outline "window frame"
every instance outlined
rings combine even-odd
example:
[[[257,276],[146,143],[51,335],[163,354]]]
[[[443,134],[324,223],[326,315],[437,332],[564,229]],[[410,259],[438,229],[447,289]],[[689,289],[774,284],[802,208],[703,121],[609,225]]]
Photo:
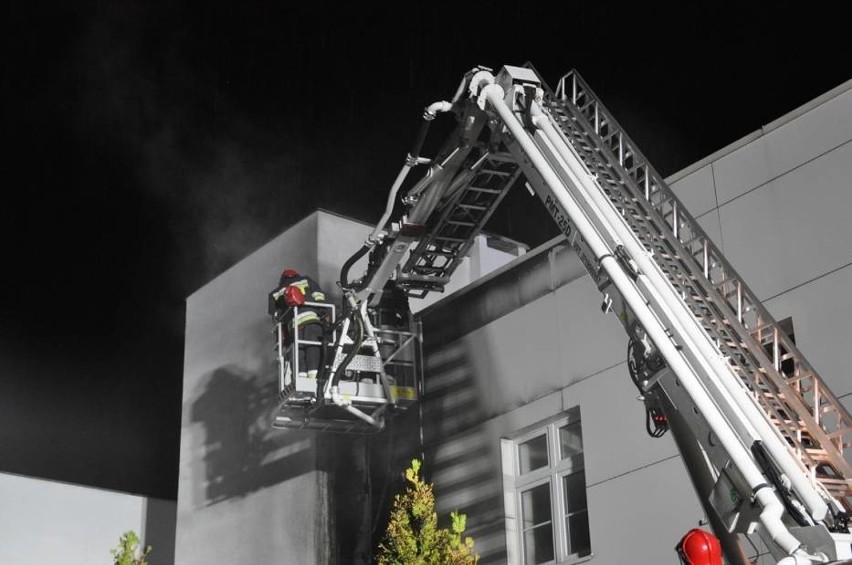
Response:
[[[584,448],[577,454],[562,458],[560,428],[579,423],[581,446],[583,439],[579,406],[523,429],[509,437],[501,439],[501,448],[504,483],[504,505],[506,513],[506,537],[509,562],[526,565],[522,499],[524,493],[543,484],[550,484],[550,517],[554,546],[554,559],[541,565],[560,565],[581,563],[589,560],[595,555],[591,548],[591,530],[589,536],[590,553],[583,555],[568,552],[569,532],[566,522],[569,513],[566,505],[564,483],[566,477],[575,473],[582,473],[584,485],[585,481]],[[521,445],[542,436],[546,436],[548,461],[546,465],[521,474]],[[587,523],[590,527],[588,498],[585,507]]]

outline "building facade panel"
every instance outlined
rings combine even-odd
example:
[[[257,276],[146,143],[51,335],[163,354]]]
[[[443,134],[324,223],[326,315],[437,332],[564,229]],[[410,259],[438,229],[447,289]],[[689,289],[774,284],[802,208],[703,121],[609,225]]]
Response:
[[[482,410],[488,415],[499,414],[511,406],[531,401],[544,394],[559,388],[559,376],[556,369],[560,364],[559,344],[559,324],[552,297],[544,297],[473,332],[462,339]]]
[[[623,331],[614,316],[604,316],[600,309],[601,297],[589,279],[579,279],[464,336],[461,340],[474,375],[482,408],[487,415],[498,414],[517,404],[527,402],[596,373],[624,360]]]
[[[852,285],[852,264],[782,294],[765,304],[777,319],[791,317],[797,346],[820,374],[835,394],[839,396],[852,393],[852,371],[849,364],[849,349],[852,344],[852,301],[848,295]]]
[[[767,155],[769,162],[769,173],[773,178],[784,174],[828,152],[852,139],[852,84],[846,84],[847,90],[807,111],[793,120],[781,124],[767,133],[765,137],[767,145]]]
[[[852,225],[847,218],[852,206],[852,191],[848,188],[852,174],[852,144],[845,144],[720,208],[722,236],[726,246],[726,256],[760,299],[769,298],[852,261]]]
[[[687,530],[698,526],[703,514],[680,458],[676,456],[605,482],[589,486],[588,497],[593,559],[589,562],[598,565],[621,565],[627,563],[676,563],[674,547]]]
[[[578,381],[621,363],[625,360],[626,342],[623,326],[612,312],[604,314],[602,310],[603,298],[590,277],[584,276],[556,290],[552,298],[554,307],[559,316],[559,343],[560,365],[551,369],[559,375],[558,383],[564,386]]]
[[[698,217],[718,207],[712,165],[708,164],[670,184],[670,186],[686,208],[694,217]]]
[[[753,140],[751,135],[742,142],[734,143],[735,149],[720,156],[713,164],[717,199],[719,204],[723,205],[740,196],[815,159],[852,139],[852,83],[847,82],[828,94],[825,100],[820,99],[781,118],[757,132]]]
[[[645,466],[654,464],[678,453],[669,435],[659,439],[650,438],[645,429],[645,411],[637,390],[630,380],[625,361],[618,365],[562,390],[563,406],[579,406],[583,425],[586,473],[588,484],[598,484]]]
[[[765,144],[761,137],[740,147],[721,157],[713,163],[713,170],[717,202],[722,205],[761,185],[771,178]]]
[[[700,226],[711,240],[723,253],[725,252],[724,241],[721,227],[720,216],[717,209],[713,209],[696,220]]]

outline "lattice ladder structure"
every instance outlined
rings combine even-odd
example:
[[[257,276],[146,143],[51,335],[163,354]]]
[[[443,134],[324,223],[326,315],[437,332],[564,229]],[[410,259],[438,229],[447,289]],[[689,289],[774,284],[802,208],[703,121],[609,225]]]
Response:
[[[848,511],[852,511],[852,471],[844,450],[852,445],[852,417],[748,287],[599,100],[576,72],[572,71],[561,80],[555,94],[542,84],[545,90],[544,106],[617,208],[698,320],[810,475],[820,482]]]
[[[400,271],[411,278],[404,279],[408,295],[417,298],[422,298],[431,291],[442,290],[452,274],[467,255],[476,237],[520,175],[520,169],[510,154],[485,152],[468,171],[460,173],[458,182],[453,185],[436,212],[440,216],[428,234],[422,237],[407,259]]]

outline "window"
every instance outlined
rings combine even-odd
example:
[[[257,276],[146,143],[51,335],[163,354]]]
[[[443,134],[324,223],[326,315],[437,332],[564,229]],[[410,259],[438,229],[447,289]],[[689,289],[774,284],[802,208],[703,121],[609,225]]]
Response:
[[[507,545],[510,563],[529,565],[564,563],[573,563],[591,555],[591,550],[583,455],[582,430],[578,408],[520,432],[516,437],[502,440],[505,497]]]

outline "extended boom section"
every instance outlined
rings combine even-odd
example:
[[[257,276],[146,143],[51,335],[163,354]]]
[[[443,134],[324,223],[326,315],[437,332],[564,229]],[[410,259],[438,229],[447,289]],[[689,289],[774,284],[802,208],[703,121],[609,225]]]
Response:
[[[852,419],[846,410],[725,258],[576,72],[571,72],[560,81],[556,94],[546,91],[545,103],[553,119],[597,179],[603,191],[629,223],[633,231],[657,263],[752,395],[807,469],[848,511],[852,510],[852,490],[850,464],[844,457],[844,448],[852,446]]]
[[[709,278],[711,270],[725,271],[729,280],[736,275],[671,194],[657,198],[661,205],[653,207],[653,196],[667,189],[599,103],[594,102],[591,125],[578,107],[567,104],[564,86],[561,98],[545,92],[540,79],[531,70],[505,67],[490,84],[481,86],[480,105],[493,111],[503,128],[504,141],[523,168],[526,177],[571,242],[606,298],[603,306],[616,312],[646,363],[635,379],[652,412],[673,426],[686,462],[699,495],[731,561],[742,560],[729,533],[751,534],[758,528],[780,563],[811,563],[850,557],[846,515],[848,503],[848,464],[842,456],[843,441],[832,442],[829,433],[845,432],[845,425],[826,430],[808,409],[807,402],[780,374],[778,344],[770,362],[761,342],[745,329],[746,314],[759,308],[762,325],[772,321],[737,277],[739,310],[735,310]],[[704,264],[697,263],[684,245],[699,237]],[[830,404],[838,420],[850,421],[840,403]],[[625,170],[629,168],[647,183],[647,195]],[[808,377],[819,389],[826,389],[811,370]],[[794,349],[788,346],[782,355],[793,359]],[[576,100],[592,98],[587,88]],[[805,366],[798,353],[795,364]]]

